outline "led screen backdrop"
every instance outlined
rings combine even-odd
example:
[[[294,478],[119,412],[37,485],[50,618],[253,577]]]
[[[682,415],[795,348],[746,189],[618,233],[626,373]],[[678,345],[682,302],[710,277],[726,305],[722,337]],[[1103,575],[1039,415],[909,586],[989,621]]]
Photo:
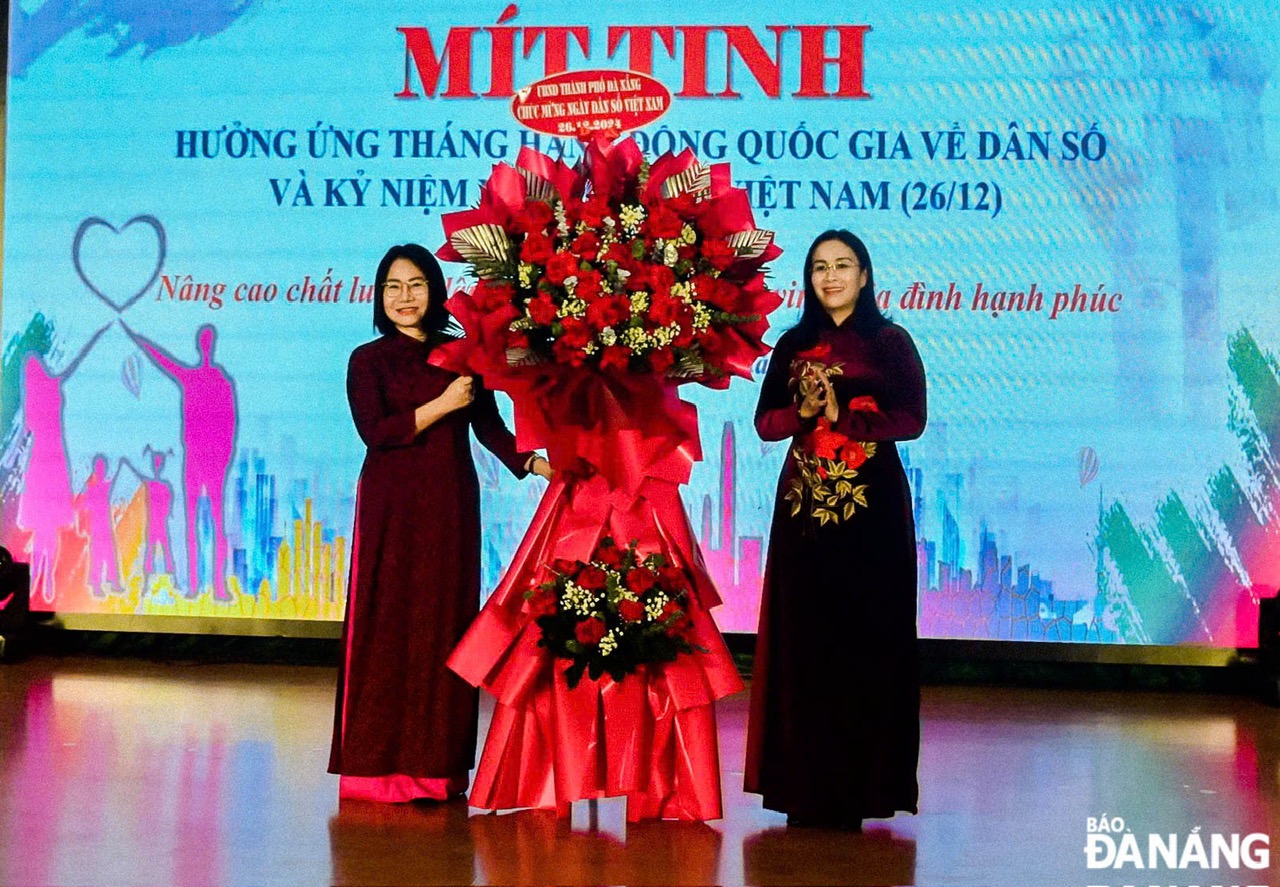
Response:
[[[907,2],[776,2],[759,11],[724,4],[532,3],[517,5],[226,0],[104,6],[36,0],[12,4],[4,239],[2,542],[33,564],[35,606],[64,612],[339,619],[343,610],[355,487],[362,451],[344,400],[346,354],[371,335],[371,277],[385,247],[398,242],[442,243],[440,214],[472,205],[493,163],[513,161],[522,144],[574,160],[578,145],[522,130],[510,113],[513,91],[555,71],[609,68],[651,73],[674,93],[672,110],[638,135],[651,153],[692,147],[704,161],[725,161],[784,250],[770,281],[786,298],[771,336],[798,318],[802,254],[817,231],[847,226],[870,243],[881,302],[916,338],[929,374],[930,424],[922,439],[902,445],[915,495],[924,636],[1116,643],[1247,645],[1255,642],[1256,593],[1280,580],[1280,282],[1278,13],[1269,3]],[[725,630],[753,631],[781,446],[760,443],[750,423],[758,386],[737,379],[728,392],[696,391],[705,455],[684,495],[691,519],[727,603],[717,616]],[[542,492],[541,481],[516,482],[481,450],[486,588],[495,584]]]

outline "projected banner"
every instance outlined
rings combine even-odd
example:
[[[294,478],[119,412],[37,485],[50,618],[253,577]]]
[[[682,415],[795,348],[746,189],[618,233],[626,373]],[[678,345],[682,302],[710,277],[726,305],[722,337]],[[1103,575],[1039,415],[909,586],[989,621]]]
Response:
[[[474,205],[493,164],[512,161],[525,144],[573,163],[581,146],[519,125],[511,110],[521,88],[559,71],[614,70],[650,75],[672,94],[668,112],[635,136],[650,155],[691,147],[704,162],[726,162],[783,249],[770,283],[784,298],[771,338],[799,319],[802,255],[817,232],[843,226],[868,241],[881,304],[917,341],[929,375],[930,427],[901,448],[915,494],[923,636],[1231,646],[1256,644],[1257,595],[1280,583],[1280,290],[1278,180],[1280,11],[1261,1],[1231,4],[989,3],[775,2],[766,11],[610,2],[492,6],[199,0],[90,13],[59,2],[12,6],[5,211],[0,542],[32,564],[34,607],[65,612],[340,619],[345,601],[355,484],[363,452],[345,405],[345,358],[371,331],[374,265],[391,243],[442,244],[440,215]],[[753,631],[782,445],[760,443],[751,424],[759,385],[736,379],[728,392],[695,391],[705,452],[684,497],[725,604],[716,617],[726,631]],[[485,585],[492,588],[531,517],[542,486],[515,482],[480,449]],[[455,266],[449,287],[468,285]]]

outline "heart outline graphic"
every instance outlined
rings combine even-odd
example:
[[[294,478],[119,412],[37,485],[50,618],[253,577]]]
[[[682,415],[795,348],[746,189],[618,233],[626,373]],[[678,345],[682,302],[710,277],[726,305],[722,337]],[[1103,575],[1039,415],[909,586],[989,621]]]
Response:
[[[130,307],[146,293],[159,277],[167,255],[167,240],[163,224],[155,217],[148,214],[142,214],[134,217],[118,228],[106,220],[96,216],[87,218],[80,223],[73,238],[72,251],[73,266],[81,280],[89,290],[118,314],[122,313]],[[151,228],[156,234],[159,248],[155,268],[144,286],[123,302],[119,303],[96,287],[82,266],[80,252],[83,239],[91,228],[102,226],[118,236],[135,224],[142,224]]]

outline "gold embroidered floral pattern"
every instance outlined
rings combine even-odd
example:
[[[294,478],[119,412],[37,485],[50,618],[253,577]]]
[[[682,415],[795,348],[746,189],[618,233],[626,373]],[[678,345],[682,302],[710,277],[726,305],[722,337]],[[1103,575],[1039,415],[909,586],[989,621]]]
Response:
[[[784,498],[791,503],[791,516],[795,517],[806,511],[821,525],[851,519],[859,507],[867,508],[867,484],[856,484],[858,469],[876,454],[876,442],[857,441],[835,430],[825,416],[819,418],[815,429],[799,438],[791,449],[790,456],[797,463],[798,477],[790,479]],[[796,390],[796,400],[803,400],[819,383],[816,377],[817,370],[824,370],[829,378],[843,374],[840,363],[826,364],[825,359],[830,356],[830,347],[820,344],[814,348],[798,353],[792,363],[792,385]],[[864,396],[852,399],[846,408],[853,411],[880,412],[874,398]]]

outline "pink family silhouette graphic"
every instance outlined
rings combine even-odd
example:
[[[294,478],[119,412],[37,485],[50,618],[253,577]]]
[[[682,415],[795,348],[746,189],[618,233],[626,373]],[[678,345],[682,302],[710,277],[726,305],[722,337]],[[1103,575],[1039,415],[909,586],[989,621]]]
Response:
[[[97,599],[122,590],[120,554],[116,542],[111,495],[122,468],[128,468],[141,487],[146,511],[143,563],[144,580],[154,575],[156,548],[163,552],[164,573],[176,573],[169,528],[174,492],[163,476],[167,454],[146,446],[142,456],[150,456],[151,473],[140,471],[126,456],[118,459],[114,471],[108,474],[110,459],[100,452],[91,457],[91,471],[79,493],[72,493],[72,475],[64,431],[64,385],[111,324],[97,331],[62,371],[52,372],[41,355],[29,354],[23,364],[23,416],[29,439],[26,482],[18,500],[17,525],[29,533],[33,593],[49,605],[58,600],[58,563],[65,557],[79,558],[81,551],[63,552],[66,534],[73,531],[89,554],[87,580],[90,594]],[[201,594],[198,521],[200,499],[207,499],[213,529],[212,590],[215,600],[230,600],[225,571],[228,553],[224,511],[226,482],[234,452],[236,425],[235,383],[213,358],[217,331],[211,326],[200,327],[195,338],[200,358],[188,366],[120,321],[122,327],[152,363],[179,386],[182,412],[183,482],[189,598]]]
[[[29,455],[24,486],[20,494],[16,519],[19,527],[30,532],[31,592],[51,604],[56,596],[55,565],[59,557],[61,532],[72,525],[75,519],[69,462],[63,428],[63,386],[98,340],[108,329],[109,325],[97,331],[75,357],[59,372],[53,372],[39,354],[28,354],[23,365],[23,414],[29,441]]]
[[[144,456],[150,454],[152,458],[152,474],[146,475],[138,469],[126,458],[120,459],[120,467],[129,469],[136,477],[144,490],[147,514],[143,571],[148,578],[154,573],[154,556],[157,546],[164,552],[164,572],[171,574],[176,573],[168,529],[173,497],[171,486],[161,478],[168,453],[155,452],[149,446],[144,449]]]
[[[120,585],[118,554],[113,530],[114,524],[111,507],[111,488],[116,477],[107,478],[107,460],[102,454],[93,456],[93,467],[82,491],[76,498],[77,521],[81,534],[88,537],[89,547],[89,583],[91,589],[118,589]]]
[[[121,320],[121,325],[154,364],[177,384],[181,394],[184,498],[186,517],[188,588],[192,597],[200,592],[199,571],[198,505],[202,496],[209,500],[214,535],[213,584],[215,600],[230,600],[230,595],[224,582],[228,548],[225,532],[224,491],[234,452],[236,429],[236,403],[234,383],[222,366],[214,362],[216,331],[212,325],[201,326],[196,337],[200,357],[193,366],[180,363],[163,349],[134,331]]]
[[[112,310],[116,317],[94,333],[60,371],[50,367],[54,353],[32,352],[23,358],[21,410],[27,460],[13,524],[27,536],[22,541],[30,556],[33,599],[54,607],[75,606],[83,588],[93,600],[124,592],[124,578],[136,573],[138,565],[123,560],[120,535],[123,506],[113,500],[113,487],[126,467],[136,482],[132,503],[140,503],[146,514],[135,513],[132,545],[143,543],[141,566],[144,595],[155,577],[166,573],[175,585],[177,568],[169,528],[175,495],[163,475],[168,454],[148,445],[142,449],[143,465],[149,458],[150,472],[139,470],[128,457],[93,453],[86,466],[70,453],[66,437],[65,386],[102,337],[117,321],[145,358],[177,386],[180,395],[183,499],[186,540],[186,597],[195,598],[210,589],[215,600],[228,601],[232,597],[226,581],[228,542],[225,531],[225,489],[236,443],[236,389],[228,372],[214,360],[217,329],[207,324],[196,330],[196,361],[186,364],[124,322],[122,315],[156,283],[166,254],[164,227],[152,216],[138,216],[119,228],[98,218],[85,219],[76,232],[72,247],[73,266],[89,291]],[[130,289],[123,298],[109,294],[90,277],[81,263],[81,242],[96,229],[117,235],[134,225],[156,232],[156,263],[144,285]],[[139,398],[138,357],[126,359],[123,389]],[[81,488],[75,491],[73,466],[91,469]],[[156,548],[163,552],[163,574],[155,572]],[[213,537],[199,531],[207,513]],[[201,550],[212,541],[212,553]]]
[[[151,473],[142,472],[123,456],[108,476],[109,459],[99,452],[93,456],[91,473],[78,493],[72,493],[72,474],[64,432],[64,385],[111,324],[97,331],[74,358],[58,373],[50,369],[41,355],[29,354],[23,364],[23,418],[29,438],[26,482],[19,496],[16,523],[28,533],[33,593],[50,605],[58,599],[58,571],[54,568],[63,556],[64,534],[72,530],[87,548],[89,559],[87,580],[92,597],[100,598],[121,588],[121,568],[110,496],[121,469],[127,467],[142,487],[146,518],[143,577],[152,577],[157,546],[163,552],[165,573],[176,573],[168,526],[174,497],[170,485],[162,479],[167,455],[146,446],[142,455],[151,457]],[[228,552],[224,510],[226,482],[234,451],[236,427],[236,400],[233,380],[213,358],[217,330],[203,325],[195,336],[200,357],[194,365],[186,365],[120,321],[123,328],[153,364],[178,385],[182,403],[183,488],[187,547],[188,597],[201,593],[198,519],[200,498],[208,499],[214,538],[212,589],[216,600],[230,600],[225,573]]]

